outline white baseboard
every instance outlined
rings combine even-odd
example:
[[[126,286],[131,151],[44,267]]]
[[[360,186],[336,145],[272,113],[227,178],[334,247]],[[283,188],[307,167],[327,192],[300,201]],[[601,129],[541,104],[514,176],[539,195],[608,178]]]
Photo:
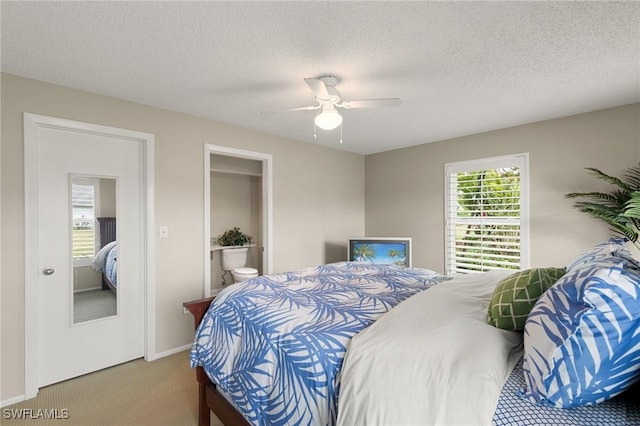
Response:
[[[188,344],[155,354],[152,356],[148,357],[147,361],[155,361],[155,360],[169,356],[191,349],[192,345],[190,342],[189,344]]]
[[[74,293],[78,293],[90,291],[100,290],[103,288],[100,286],[96,287],[88,288],[84,289],[74,290]]]
[[[19,395],[15,397],[0,401],[0,408],[4,407],[18,403],[25,401],[26,399],[25,395]]]

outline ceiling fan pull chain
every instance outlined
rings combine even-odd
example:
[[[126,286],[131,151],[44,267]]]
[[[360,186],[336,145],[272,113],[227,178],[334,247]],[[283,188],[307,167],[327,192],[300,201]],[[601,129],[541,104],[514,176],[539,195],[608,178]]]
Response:
[[[317,139],[317,127],[315,123],[315,120],[314,122],[314,139]]]
[[[343,136],[342,138],[343,132],[343,123],[341,123],[340,126],[340,138],[339,143],[342,144],[343,142]]]

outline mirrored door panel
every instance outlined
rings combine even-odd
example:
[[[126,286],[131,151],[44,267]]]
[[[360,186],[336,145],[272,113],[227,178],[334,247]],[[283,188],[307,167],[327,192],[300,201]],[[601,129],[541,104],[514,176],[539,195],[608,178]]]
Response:
[[[118,312],[117,261],[117,219],[116,215],[117,183],[116,178],[71,174],[69,188],[72,253],[72,314],[74,324],[116,316]]]

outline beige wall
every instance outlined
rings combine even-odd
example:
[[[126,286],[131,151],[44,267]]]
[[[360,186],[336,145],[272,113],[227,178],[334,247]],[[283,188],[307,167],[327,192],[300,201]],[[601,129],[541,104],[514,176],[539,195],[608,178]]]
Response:
[[[572,208],[572,201],[564,198],[566,193],[610,188],[586,174],[583,168],[592,166],[618,176],[628,167],[640,163],[640,104],[627,106],[536,123],[366,156],[365,162],[365,199],[366,235],[371,236],[413,236],[413,266],[444,271],[444,167],[445,163],[516,153],[529,152],[530,166],[531,266],[564,265],[588,245],[609,237],[609,232],[606,226]]]
[[[258,233],[259,208],[257,190],[261,177],[211,172],[211,237],[215,238],[234,226],[255,239]]]
[[[101,288],[102,284],[102,274],[96,271],[90,266],[74,266],[73,269],[74,291],[93,289],[97,289]]]
[[[345,236],[362,234],[364,230],[364,158],[359,155],[298,142],[121,100],[2,74],[1,227],[2,231],[1,290],[1,401],[20,396],[24,391],[24,283],[23,111],[155,134],[155,180],[156,224],[170,226],[170,239],[156,239],[156,352],[161,353],[189,343],[193,335],[192,318],[182,313],[181,303],[201,296],[204,266],[202,247],[204,211],[203,144],[214,144],[266,153],[273,155],[274,271],[283,271],[342,259],[346,255]]]
[[[116,198],[116,180],[112,178],[100,178],[100,211],[97,217],[116,217]]]
[[[259,222],[261,218],[260,193],[262,177],[231,173],[211,172],[211,235],[214,239],[229,229],[236,227],[253,238],[253,242],[256,246],[250,248],[246,266],[258,269],[262,275],[261,257],[259,248],[262,244],[260,237],[260,231]],[[222,286],[222,272],[220,256],[220,250],[211,252],[211,287],[219,290]],[[231,283],[232,277],[228,272],[225,277],[226,283]]]

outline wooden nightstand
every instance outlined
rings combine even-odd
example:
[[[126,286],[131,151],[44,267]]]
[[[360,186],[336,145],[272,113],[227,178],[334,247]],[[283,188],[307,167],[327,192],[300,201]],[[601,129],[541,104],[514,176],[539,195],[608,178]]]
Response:
[[[207,298],[189,301],[183,303],[183,307],[189,311],[194,317],[194,324],[196,328],[197,328],[212,301],[215,299],[215,296]]]

